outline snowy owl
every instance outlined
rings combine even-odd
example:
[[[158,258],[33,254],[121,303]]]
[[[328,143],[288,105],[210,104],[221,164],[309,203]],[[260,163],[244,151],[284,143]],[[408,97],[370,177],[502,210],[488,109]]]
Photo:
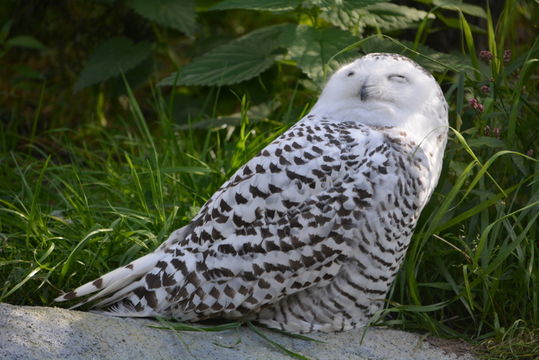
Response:
[[[447,105],[439,85],[425,69],[403,55],[372,52],[342,67],[332,75],[311,112],[238,170],[203,206],[190,223],[174,232],[155,251],[59,297],[56,301],[64,301],[98,292],[77,305],[90,302],[110,315],[134,317],[160,317],[189,321],[197,321],[215,317],[242,320],[253,320],[268,326],[293,332],[342,331],[365,325],[380,308],[403,259],[420,213],[432,194],[440,175],[448,128]]]

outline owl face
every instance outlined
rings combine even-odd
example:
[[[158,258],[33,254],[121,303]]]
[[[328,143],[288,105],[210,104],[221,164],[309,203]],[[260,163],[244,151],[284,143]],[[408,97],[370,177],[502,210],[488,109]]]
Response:
[[[336,121],[350,121],[362,123],[366,125],[384,127],[398,127],[408,131],[419,141],[432,134],[434,130],[441,129],[445,134],[448,124],[447,105],[440,87],[430,73],[411,60],[401,55],[385,53],[372,53],[342,67],[334,73],[326,85],[318,101],[310,113],[331,117]]]
[[[433,99],[439,96],[439,88],[432,76],[421,67],[409,59],[395,54],[388,54],[374,53],[363,57],[339,69],[332,77],[325,88],[321,98],[328,96],[337,101],[344,102],[350,107],[355,107],[365,110],[371,110],[379,108],[392,108],[402,113],[408,111],[418,111]]]

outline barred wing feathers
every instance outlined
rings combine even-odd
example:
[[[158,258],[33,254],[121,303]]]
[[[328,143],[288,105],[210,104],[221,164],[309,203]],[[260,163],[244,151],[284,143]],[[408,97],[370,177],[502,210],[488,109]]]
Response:
[[[96,305],[120,316],[165,316],[185,320],[198,320],[216,316],[233,318],[252,317],[272,325],[283,310],[275,311],[296,294],[295,304],[312,301],[311,307],[321,306],[316,297],[327,297],[330,290],[350,277],[349,271],[356,271],[365,279],[360,287],[341,284],[342,289],[348,289],[344,297],[371,303],[371,297],[365,297],[369,289],[383,297],[397,269],[423,202],[418,194],[426,192],[419,178],[424,169],[419,152],[411,156],[416,149],[397,135],[393,144],[387,139],[392,133],[391,129],[378,129],[355,123],[336,123],[310,115],[273,142],[245,165],[213,195],[190,224],[176,231],[156,251],[75,290],[58,299],[65,300],[100,291],[85,301],[99,301]],[[400,203],[396,197],[400,194],[415,197]],[[308,290],[310,301],[300,298]],[[380,303],[366,309],[375,312]],[[401,241],[390,241],[389,236],[394,236]],[[380,228],[385,222],[391,229]],[[315,323],[314,314],[308,322]],[[410,211],[400,210],[401,205]],[[356,311],[367,311],[357,307]]]

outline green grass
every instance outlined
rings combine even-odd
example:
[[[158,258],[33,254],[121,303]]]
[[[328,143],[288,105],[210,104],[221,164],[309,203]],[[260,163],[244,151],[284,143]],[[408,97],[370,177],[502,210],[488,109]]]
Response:
[[[76,126],[59,111],[44,119],[41,111],[55,98],[56,84],[42,84],[34,94],[38,105],[28,114],[22,106],[12,106],[0,136],[0,301],[25,305],[53,305],[55,296],[153,250],[175,229],[187,223],[210,196],[240,166],[302,115],[317,95],[297,70],[284,61],[271,70],[272,81],[263,76],[244,88],[180,89],[170,95],[154,88],[126,94],[124,106],[110,110],[103,105],[105,94],[102,87]],[[539,110],[538,41],[532,38],[523,44],[513,32],[519,21],[513,10],[522,3],[508,0],[498,20],[491,20],[489,11],[483,33],[478,34],[462,14],[455,18],[462,35],[460,58],[468,65],[467,70],[455,73],[450,65],[435,74],[445,91],[450,108],[450,136],[439,186],[421,217],[402,268],[393,287],[386,307],[373,323],[432,333],[439,336],[465,339],[494,359],[535,359],[539,353],[539,199]],[[182,94],[204,92],[198,105],[203,115],[188,118],[187,123],[178,123],[174,117]],[[414,38],[420,46],[430,34],[441,30],[425,20]],[[247,100],[260,97],[260,88],[272,90],[261,102],[278,104],[258,116],[262,107]],[[219,127],[217,118],[231,113],[230,108],[237,111],[229,125]],[[488,62],[479,55],[480,50],[489,50],[494,57]],[[471,106],[469,100],[476,99],[483,109]],[[504,52],[510,48],[512,55],[504,60]],[[483,47],[477,44],[481,34]]]
[[[211,131],[170,131],[166,117],[160,117],[158,134],[151,134],[134,101],[131,119],[117,119],[120,128],[112,131],[91,125],[75,135],[72,131],[59,129],[45,134],[17,151],[4,152],[1,164],[3,176],[0,203],[2,243],[0,270],[4,280],[0,301],[23,304],[50,304],[58,291],[72,287],[131,260],[156,247],[175,229],[190,221],[198,209],[237,167],[254,155],[257,150],[283,130],[282,128],[258,123],[256,132],[245,120],[233,140],[227,141],[227,129]]]

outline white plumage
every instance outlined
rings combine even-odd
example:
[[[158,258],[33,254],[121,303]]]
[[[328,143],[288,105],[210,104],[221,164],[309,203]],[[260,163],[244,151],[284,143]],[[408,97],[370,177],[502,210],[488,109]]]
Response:
[[[58,302],[98,292],[83,302],[96,301],[95,307],[107,309],[112,316],[157,316],[193,321],[216,317],[236,319],[252,319],[269,326],[296,332],[325,331],[341,331],[364,325],[381,306],[402,260],[421,211],[433,192],[440,174],[448,127],[447,106],[440,88],[431,75],[413,61],[400,55],[375,53],[363,57],[339,69],[330,79],[311,112],[242,167],[213,195],[189,224],[177,230],[155,251],[59,297]]]

